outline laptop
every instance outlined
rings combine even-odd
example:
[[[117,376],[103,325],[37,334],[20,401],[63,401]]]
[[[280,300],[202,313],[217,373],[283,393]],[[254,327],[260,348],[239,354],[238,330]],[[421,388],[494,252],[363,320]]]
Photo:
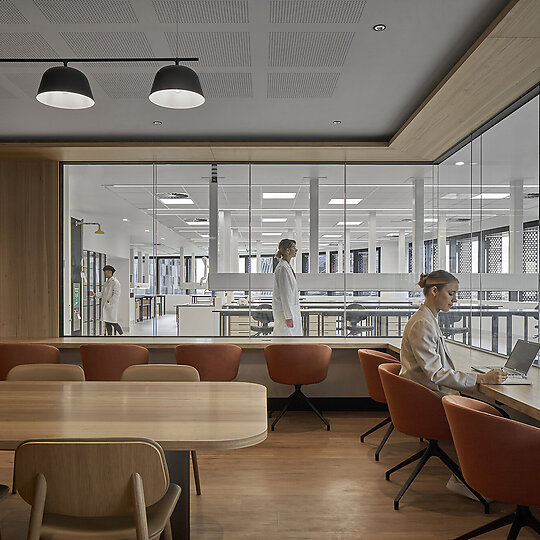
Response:
[[[472,369],[481,373],[486,373],[493,369],[502,369],[508,376],[506,380],[503,384],[533,384],[527,379],[527,375],[540,349],[540,343],[534,343],[518,339],[511,353],[503,367],[499,366],[472,366]]]

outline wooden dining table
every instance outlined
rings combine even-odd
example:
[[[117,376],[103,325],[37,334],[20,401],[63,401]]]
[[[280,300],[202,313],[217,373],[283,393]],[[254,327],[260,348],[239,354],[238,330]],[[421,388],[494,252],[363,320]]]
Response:
[[[171,519],[174,540],[187,540],[190,536],[190,450],[227,450],[253,446],[265,440],[267,436],[267,407],[266,388],[258,384],[238,382],[88,382],[0,382],[0,450],[14,450],[23,441],[31,439],[144,437],[158,442],[165,451],[171,480],[182,488],[181,497]]]

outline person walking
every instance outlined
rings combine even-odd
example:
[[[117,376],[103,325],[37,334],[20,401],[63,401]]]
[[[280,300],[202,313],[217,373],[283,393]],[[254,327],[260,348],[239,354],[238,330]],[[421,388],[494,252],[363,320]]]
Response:
[[[106,336],[113,335],[113,328],[122,336],[123,331],[117,320],[118,308],[121,291],[121,286],[119,280],[114,276],[115,268],[110,265],[104,265],[103,270],[106,281],[101,292],[90,291],[90,295],[98,298],[102,300],[102,314],[101,318],[105,325]]]

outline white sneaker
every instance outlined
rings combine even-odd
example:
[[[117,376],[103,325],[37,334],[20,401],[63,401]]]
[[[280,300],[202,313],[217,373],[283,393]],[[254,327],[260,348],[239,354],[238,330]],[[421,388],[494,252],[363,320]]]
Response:
[[[457,494],[468,498],[476,501],[478,500],[474,495],[460,479],[453,474],[452,474],[447,483],[446,486],[447,489]],[[484,498],[489,504],[495,500],[484,496]]]

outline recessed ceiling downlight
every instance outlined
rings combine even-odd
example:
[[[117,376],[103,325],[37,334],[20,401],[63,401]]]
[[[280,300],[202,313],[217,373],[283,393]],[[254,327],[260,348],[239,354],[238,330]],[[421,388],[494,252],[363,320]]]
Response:
[[[378,32],[383,31],[386,29],[386,25],[384,24],[377,24],[373,26],[373,30],[374,30]]]

